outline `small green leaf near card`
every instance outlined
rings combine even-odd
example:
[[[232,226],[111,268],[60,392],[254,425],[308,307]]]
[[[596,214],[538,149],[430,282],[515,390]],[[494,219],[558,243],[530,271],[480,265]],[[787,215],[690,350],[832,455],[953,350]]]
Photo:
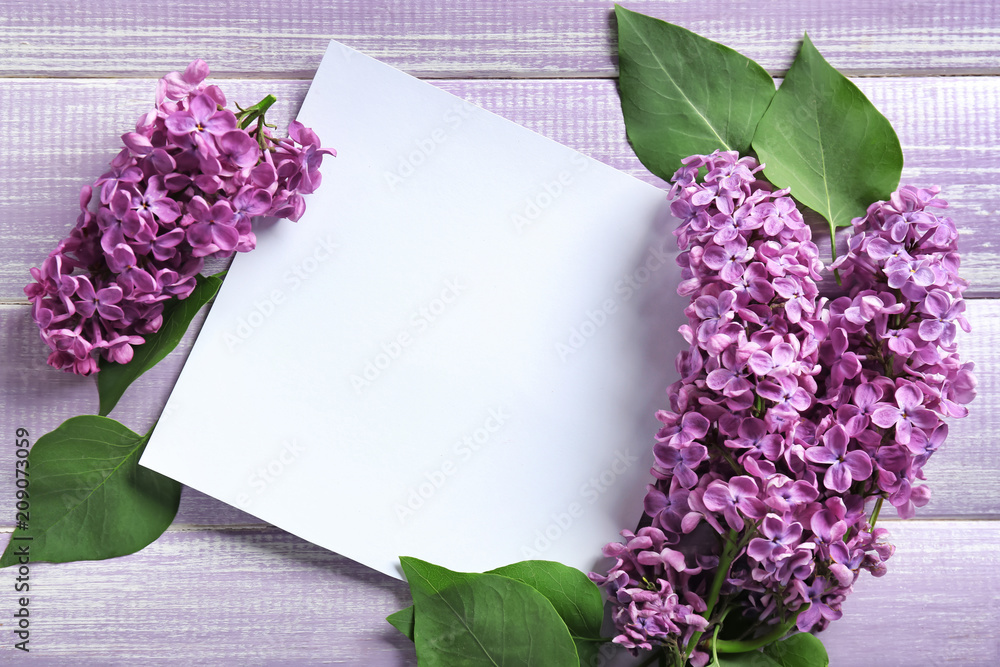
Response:
[[[852,218],[864,215],[868,205],[879,200],[885,200],[898,185],[903,164],[903,157],[898,138],[889,122],[853,83],[826,62],[806,35],[799,53],[759,124],[753,139],[753,148],[765,165],[764,174],[777,188],[791,188],[791,195],[827,219],[832,236],[837,227],[849,226]]]
[[[162,326],[156,333],[145,335],[145,343],[135,346],[133,359],[128,364],[119,364],[101,360],[97,380],[100,404],[99,413],[103,417],[110,413],[132,382],[154,366],[175,348],[184,335],[197,312],[214,297],[222,283],[222,273],[207,277],[198,275],[196,287],[185,300],[172,300],[164,306]]]
[[[181,484],[137,464],[150,434],[140,436],[112,419],[91,415],[71,418],[36,442],[28,454],[28,509],[25,513],[26,528],[18,527],[0,560],[0,567],[17,564],[17,548],[28,546],[31,561],[60,562],[103,559],[134,553],[158,538],[173,520],[179,503]]]
[[[579,661],[576,647],[565,625],[550,602],[540,593],[522,582],[499,575],[458,573],[413,558],[401,557],[401,563],[414,599],[414,634],[418,661],[421,667],[441,667],[515,664],[527,667],[577,667]]]
[[[675,25],[616,6],[619,48],[619,84],[622,107],[628,138],[641,162],[653,173],[668,181],[681,165],[681,159],[694,154],[709,154],[717,150],[734,150],[747,155],[757,125],[775,92],[774,81],[761,66],[734,50]]]
[[[412,605],[391,614],[385,620],[412,641],[414,641],[414,609]]]

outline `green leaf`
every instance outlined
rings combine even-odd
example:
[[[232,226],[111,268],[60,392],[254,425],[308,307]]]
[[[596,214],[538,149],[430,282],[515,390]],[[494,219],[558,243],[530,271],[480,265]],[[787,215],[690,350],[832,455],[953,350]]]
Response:
[[[567,628],[551,604],[542,594],[520,581],[499,575],[459,573],[413,558],[401,557],[401,562],[414,599],[415,641],[418,661],[421,667],[435,667],[520,665],[526,667],[576,667],[579,663],[577,651]]]
[[[492,570],[488,572],[520,581],[530,586],[547,598],[567,626],[577,645],[578,652],[595,653],[603,642],[600,638],[604,612],[603,599],[597,586],[584,574],[578,570],[553,561],[524,561]],[[413,641],[414,607],[409,606],[387,617],[387,621]],[[581,664],[587,663],[581,655]]]
[[[812,634],[806,633],[798,633],[782,641],[775,642],[766,646],[764,652],[774,659],[776,663],[782,667],[827,667],[829,663],[828,655],[822,642]]]
[[[599,589],[583,572],[553,561],[530,560],[508,565],[488,572],[520,581],[532,587],[549,600],[574,637],[592,640],[599,640],[604,616],[604,603]]]
[[[902,152],[898,138],[889,122],[853,83],[826,62],[806,35],[798,55],[758,126],[753,141],[753,148],[765,165],[764,174],[778,188],[790,188],[792,196],[828,220],[832,237],[837,227],[849,226],[852,218],[864,215],[869,204],[887,198],[898,185],[903,162]]]
[[[175,348],[182,338],[197,312],[214,297],[222,283],[224,273],[206,277],[198,275],[197,286],[185,300],[173,299],[166,304],[163,311],[163,323],[156,333],[145,335],[145,343],[134,347],[134,357],[128,364],[118,364],[101,359],[97,380],[100,404],[99,413],[103,417],[110,413],[132,382],[154,366]]]
[[[775,92],[774,80],[758,64],[733,50],[678,26],[616,6],[619,46],[619,89],[628,138],[641,162],[653,173],[668,181],[681,165],[681,159],[694,154],[709,154],[718,149],[748,153],[756,126]]]
[[[177,511],[181,490],[180,483],[137,465],[150,433],[140,436],[110,418],[88,415],[72,418],[38,440],[28,454],[29,505],[26,528],[17,528],[0,560],[0,568],[17,563],[17,548],[28,544],[31,561],[64,562],[79,560],[98,560],[134,553],[155,540],[169,526]]]
[[[414,619],[413,606],[411,605],[388,616],[386,619],[389,623],[412,641],[414,641]]]
[[[825,648],[820,640],[808,633],[798,633],[784,640],[771,642],[764,647],[762,652],[758,650],[732,654],[719,653],[716,660],[707,667],[828,667],[829,661]]]
[[[772,658],[758,651],[733,654],[718,654],[717,659],[714,663],[710,663],[707,667],[781,667],[780,663],[775,662]]]

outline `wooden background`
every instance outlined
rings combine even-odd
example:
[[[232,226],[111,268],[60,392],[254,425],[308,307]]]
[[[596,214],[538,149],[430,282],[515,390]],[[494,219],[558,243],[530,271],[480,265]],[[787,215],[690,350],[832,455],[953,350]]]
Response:
[[[98,409],[94,381],[49,370],[22,289],[31,266],[38,265],[74,223],[78,188],[100,175],[120,147],[119,138],[152,103],[155,79],[201,56],[230,98],[248,104],[274,92],[282,125],[293,117],[331,37],[649,182],[658,183],[636,160],[625,140],[615,85],[615,27],[611,3],[594,0],[288,0],[134,3],[117,0],[58,2],[7,0],[0,5],[0,347],[0,395],[5,445],[0,450],[0,529],[5,543],[13,524],[14,429],[27,427],[33,441],[69,417]],[[1000,216],[1000,11],[995,0],[651,0],[626,2],[629,8],[670,20],[742,51],[779,77],[790,63],[804,30],[834,66],[853,78],[896,127],[905,153],[904,183],[941,185],[959,225],[973,335],[963,338],[963,355],[977,363],[981,391],[969,418],[955,422],[946,446],[926,468],[934,499],[913,521],[901,522],[882,513],[898,547],[884,579],[861,578],[841,620],[821,636],[835,665],[1000,665],[1000,499],[1000,364],[1000,236],[992,229]],[[100,562],[34,566],[31,571],[31,654],[13,650],[9,616],[16,608],[13,571],[0,573],[0,661],[88,664],[176,663],[414,665],[413,647],[382,619],[409,602],[405,585],[277,530],[230,507],[186,488],[176,522],[162,538],[137,555]],[[162,407],[190,344],[190,336],[177,352],[134,386],[112,415],[139,433],[149,427]]]

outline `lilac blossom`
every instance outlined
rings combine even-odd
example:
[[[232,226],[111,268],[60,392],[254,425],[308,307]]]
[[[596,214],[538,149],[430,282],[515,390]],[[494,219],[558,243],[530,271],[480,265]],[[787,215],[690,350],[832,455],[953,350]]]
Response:
[[[681,276],[678,293],[691,299],[681,332],[689,347],[676,358],[680,379],[668,388],[671,410],[660,410],[652,470],[639,531],[622,531],[625,542],[606,545],[605,554],[615,560],[606,574],[591,573],[591,578],[608,589],[618,634],[615,641],[635,651],[668,645],[694,667],[709,663],[711,603],[704,595],[719,580],[721,597],[763,627],[795,619],[798,631],[815,633],[837,618],[861,571],[882,577],[894,549],[867,508],[885,501],[906,519],[931,498],[921,469],[948,436],[942,417],[964,417],[977,388],[972,364],[957,357],[958,330],[966,331],[955,223],[943,216],[937,190],[905,186],[853,222],[848,252],[833,264],[843,281],[841,293],[821,298],[817,283],[825,271],[808,228],[789,195],[758,178],[762,167],[753,158],[720,152],[685,158],[671,182],[671,212],[681,220],[675,232]]]
[[[323,156],[336,154],[322,147],[315,133],[296,121],[289,126],[289,138],[274,137],[265,123],[260,104],[238,114],[249,129],[238,128],[238,115],[225,108],[226,98],[218,87],[204,83],[209,71],[204,61],[195,60],[182,72],[169,72],[157,85],[155,108],[138,120],[135,131],[122,135],[124,146],[94,186],[81,188],[78,224],[41,265],[30,270],[34,281],[25,287],[41,337],[51,350],[47,363],[69,372],[86,375],[98,371],[97,359],[126,364],[133,357],[133,348],[162,326],[163,301],[188,298],[206,259],[254,249],[256,240],[250,220],[261,215],[299,219],[305,210],[304,194],[312,193],[321,182],[319,171]]]
[[[834,426],[823,435],[824,446],[815,446],[805,450],[805,456],[808,461],[827,466],[824,476],[824,486],[839,493],[847,492],[853,481],[863,481],[872,474],[872,462],[870,456],[863,450],[846,451],[850,440],[843,427],[838,424]]]

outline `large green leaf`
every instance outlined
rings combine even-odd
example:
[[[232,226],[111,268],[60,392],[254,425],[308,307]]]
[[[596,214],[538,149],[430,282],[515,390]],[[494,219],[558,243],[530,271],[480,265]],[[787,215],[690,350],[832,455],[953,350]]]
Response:
[[[753,141],[753,148],[766,166],[764,172],[768,180],[780,188],[788,187],[795,198],[824,217],[830,224],[831,237],[837,228],[850,225],[852,218],[864,215],[869,204],[886,199],[898,185],[903,162],[899,141],[890,123],[853,83],[826,62],[806,35],[798,55],[758,126]]]
[[[579,661],[576,648],[567,628],[550,602],[539,592],[520,581],[499,575],[458,573],[414,558],[402,557],[401,562],[414,599],[414,629],[417,657],[421,667],[438,667],[519,665],[525,667],[577,667]]]
[[[26,527],[18,527],[0,560],[0,568],[17,563],[17,550],[27,544],[31,561],[61,562],[104,559],[136,552],[155,540],[169,526],[177,511],[181,490],[180,483],[137,465],[150,434],[140,436],[112,419],[89,415],[71,418],[36,442],[28,454],[28,504]]]
[[[818,638],[808,633],[798,633],[782,641],[774,642],[764,647],[764,653],[771,657],[782,667],[827,667],[829,663],[828,655],[824,646]]]
[[[604,612],[603,599],[597,586],[581,571],[553,561],[530,560],[504,566],[487,572],[520,581],[532,587],[548,599],[562,619],[578,644],[591,644],[587,640],[601,641],[600,636]],[[412,640],[414,620],[413,607],[409,606],[387,617],[387,621]]]
[[[757,124],[775,92],[774,80],[758,64],[733,50],[680,27],[616,5],[619,47],[619,84],[622,108],[628,137],[638,157],[649,170],[664,179],[669,179],[681,165],[681,159],[693,154],[708,154],[718,150],[733,150],[743,154],[748,152]]]
[[[604,603],[599,589],[584,573],[574,568],[552,561],[530,560],[507,565],[487,572],[518,580],[534,588],[550,601],[574,637],[599,640],[604,614]]]
[[[548,599],[566,625],[576,645],[580,665],[597,664],[599,649],[602,642],[600,637],[604,614],[603,598],[597,586],[581,571],[554,561],[530,560],[516,563],[489,571],[490,573],[508,577],[522,582],[532,587]]]
[[[718,653],[715,660],[707,667],[828,667],[829,661],[825,648],[820,640],[808,633],[798,633],[786,639],[772,642],[764,646],[762,651],[758,650],[739,653]]]
[[[718,654],[716,659],[707,666],[709,667],[782,667],[782,665],[763,653],[756,651],[733,654]]]
[[[185,300],[172,300],[164,306],[162,326],[156,333],[145,335],[145,343],[134,347],[134,358],[126,365],[101,360],[97,381],[100,403],[99,414],[105,416],[110,413],[132,382],[155,365],[174,349],[183,337],[196,313],[210,300],[214,297],[222,283],[222,273],[207,277],[198,275],[196,287]]]

